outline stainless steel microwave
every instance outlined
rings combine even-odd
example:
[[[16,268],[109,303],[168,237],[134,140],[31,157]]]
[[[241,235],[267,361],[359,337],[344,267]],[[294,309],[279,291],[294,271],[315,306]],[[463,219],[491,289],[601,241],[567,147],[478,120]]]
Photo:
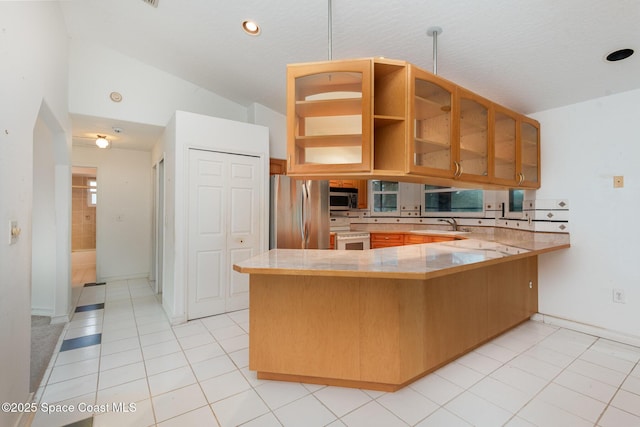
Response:
[[[358,206],[358,190],[353,188],[342,188],[332,187],[329,192],[330,210],[336,211],[341,210],[345,210],[356,209]]]

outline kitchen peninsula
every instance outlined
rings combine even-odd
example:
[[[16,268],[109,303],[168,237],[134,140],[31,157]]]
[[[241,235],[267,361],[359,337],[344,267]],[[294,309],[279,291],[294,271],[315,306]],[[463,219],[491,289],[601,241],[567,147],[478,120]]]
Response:
[[[421,377],[529,318],[537,309],[537,255],[569,247],[568,241],[538,241],[531,232],[530,237],[519,240],[475,238],[446,242],[393,247],[360,251],[274,249],[233,266],[236,271],[250,274],[250,369],[258,372],[258,378],[394,391]]]

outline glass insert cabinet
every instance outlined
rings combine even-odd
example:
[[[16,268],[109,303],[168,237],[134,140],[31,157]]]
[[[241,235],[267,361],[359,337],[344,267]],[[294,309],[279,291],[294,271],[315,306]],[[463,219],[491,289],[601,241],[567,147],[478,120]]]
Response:
[[[418,181],[422,178],[434,178],[438,185],[457,186],[456,182],[476,183],[481,187],[540,188],[540,129],[536,121],[499,105],[445,79],[406,62],[381,58],[366,58],[288,65],[287,73],[287,173],[295,177],[315,178],[351,177],[358,179],[380,179]]]

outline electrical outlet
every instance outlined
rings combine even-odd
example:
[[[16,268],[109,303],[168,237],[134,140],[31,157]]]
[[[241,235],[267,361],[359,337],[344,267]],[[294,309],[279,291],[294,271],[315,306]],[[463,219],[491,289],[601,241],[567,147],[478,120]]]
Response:
[[[613,302],[616,303],[622,303],[622,304],[626,303],[626,297],[625,293],[623,289],[615,289],[614,287],[613,292]]]

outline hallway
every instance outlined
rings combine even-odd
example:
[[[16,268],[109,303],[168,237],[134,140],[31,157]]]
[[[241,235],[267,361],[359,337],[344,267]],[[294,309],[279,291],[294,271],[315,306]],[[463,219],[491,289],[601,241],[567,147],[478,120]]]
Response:
[[[640,426],[640,349],[584,334],[531,321],[527,322],[396,393],[387,393],[295,383],[287,383],[258,380],[254,372],[248,370],[248,310],[201,319],[173,327],[169,324],[161,305],[145,279],[116,281],[81,288],[76,312],[63,333],[62,349],[54,355],[36,396],[37,404],[73,404],[75,412],[37,413],[32,425],[39,427],[63,426],[90,417],[87,404],[97,411],[93,426],[137,427],[142,426],[325,426],[496,426]]]

